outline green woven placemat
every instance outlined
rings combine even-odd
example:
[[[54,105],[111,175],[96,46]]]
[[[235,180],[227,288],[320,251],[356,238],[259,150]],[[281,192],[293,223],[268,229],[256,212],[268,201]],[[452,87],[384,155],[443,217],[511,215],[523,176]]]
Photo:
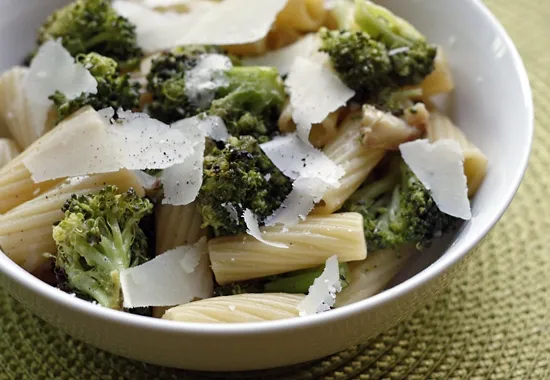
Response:
[[[201,374],[156,367],[110,355],[72,339],[38,319],[0,290],[0,379],[205,379],[209,378],[294,379],[550,379],[550,253],[545,248],[550,247],[550,173],[550,39],[550,2],[546,0],[489,0],[488,4],[504,24],[519,48],[528,68],[536,102],[537,123],[534,148],[529,169],[520,191],[506,215],[468,265],[467,269],[443,294],[404,323],[365,344],[318,362],[284,369],[243,374]]]

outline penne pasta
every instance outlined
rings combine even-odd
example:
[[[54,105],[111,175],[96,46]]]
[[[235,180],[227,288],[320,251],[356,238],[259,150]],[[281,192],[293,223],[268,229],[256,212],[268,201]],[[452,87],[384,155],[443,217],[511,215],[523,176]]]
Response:
[[[155,212],[156,224],[156,255],[159,255],[169,250],[183,245],[194,244],[207,234],[206,230],[201,228],[202,218],[198,211],[195,203],[183,206],[175,206],[163,204],[158,204]],[[164,307],[153,307],[153,316],[160,319],[168,308]],[[207,272],[211,272],[209,268]]]
[[[100,190],[107,185],[116,185],[121,193],[131,188],[135,189],[140,196],[144,196],[144,191],[140,184],[139,180],[133,172],[126,170],[122,170],[118,172],[84,177],[69,178],[33,200],[26,202],[4,214],[0,216],[0,245],[3,251],[7,255],[15,262],[26,270],[32,272],[42,265],[48,259],[44,254],[55,254],[56,246],[52,236],[53,224],[63,218],[62,207],[66,200],[74,194],[83,194]]]
[[[344,203],[361,185],[372,171],[384,157],[386,150],[378,148],[367,148],[363,145],[361,140],[362,116],[360,112],[350,113],[342,123],[334,139],[323,148],[323,152],[335,163],[341,166],[345,171],[345,175],[340,181],[341,185],[339,188],[330,190],[326,193],[319,205],[314,209],[314,213],[321,214],[330,214],[340,209]]]
[[[337,110],[337,111],[330,113],[324,121],[318,124],[313,124],[310,134],[309,139],[312,145],[320,149],[336,136],[338,129],[338,123],[340,116],[342,113],[342,109]],[[292,115],[292,108],[288,102],[283,109],[278,121],[279,130],[283,133],[292,132],[296,130],[296,125],[293,120]]]
[[[0,138],[0,169],[6,165],[16,157],[20,154],[19,148],[13,140],[5,138]]]
[[[471,143],[466,136],[448,117],[437,111],[433,111],[430,116],[430,120],[427,127],[427,136],[431,142],[443,139],[453,139],[459,143],[463,150],[464,158],[464,171],[467,178],[468,192],[468,196],[471,197],[476,193],[486,175],[488,163],[486,156],[472,143]]]
[[[273,275],[322,265],[330,256],[337,254],[340,262],[347,262],[365,259],[367,252],[363,228],[363,217],[357,213],[343,213],[325,216],[309,216],[302,222],[294,226],[286,228],[281,226],[267,227],[261,227],[262,236],[265,240],[284,244],[289,248],[278,248],[265,244],[246,234],[228,237],[221,237],[210,240],[208,245],[212,267],[218,283],[223,285],[228,283]]]
[[[275,24],[271,31],[268,34],[266,38],[267,45],[268,51],[277,50],[290,45],[302,38],[303,34],[297,30],[280,25]]]
[[[299,316],[298,305],[306,296],[299,294],[271,293],[264,294],[244,294],[211,298],[186,304],[169,309],[163,316],[163,319],[181,322],[212,323],[239,323],[258,322],[285,319]]]
[[[31,116],[33,111],[28,103],[24,90],[24,84],[28,69],[21,67],[15,67],[0,76],[0,116],[3,122],[8,128],[8,129],[20,148],[25,149],[40,137],[31,123]],[[56,118],[56,111],[52,108],[44,130],[47,131],[54,126]]]
[[[435,67],[433,72],[429,76],[425,78],[421,85],[424,99],[427,99],[435,95],[443,93],[449,93],[454,89],[455,85],[451,70],[444,52],[443,48],[438,47],[435,62]]]
[[[327,16],[327,12],[324,0],[289,0],[286,6],[279,14],[276,21],[276,25],[297,30],[301,32],[316,32],[323,24]]]
[[[381,292],[406,264],[408,260],[417,250],[413,247],[407,247],[397,251],[389,249],[369,253],[368,257],[364,260],[359,262],[350,263],[349,285],[338,294],[336,298],[336,307],[340,307],[354,303],[363,300]]]

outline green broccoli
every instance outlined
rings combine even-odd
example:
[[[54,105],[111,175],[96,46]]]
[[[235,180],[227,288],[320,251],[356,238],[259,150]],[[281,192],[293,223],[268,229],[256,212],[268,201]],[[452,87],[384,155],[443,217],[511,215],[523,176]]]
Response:
[[[324,269],[324,265],[314,268],[301,270],[253,280],[233,283],[221,286],[215,286],[214,293],[215,296],[223,296],[248,293],[276,293],[307,294],[315,279],[321,275]],[[349,268],[347,263],[340,263],[339,266],[340,277],[342,288],[346,288],[349,284]]]
[[[416,88],[403,90],[401,89],[396,90],[392,88],[387,88],[378,93],[378,95],[370,100],[370,104],[375,106],[378,109],[382,111],[391,113],[396,116],[402,116],[407,108],[411,107],[415,103],[410,99],[419,98],[422,96],[422,88]]]
[[[207,54],[224,54],[220,48],[213,46],[190,45],[176,48],[169,52],[165,52],[153,60],[151,69],[147,77],[148,83],[147,89],[152,96],[152,103],[148,105],[148,111],[153,117],[166,123],[171,123],[189,117],[197,115],[200,111],[188,101],[185,91],[185,73],[193,68],[198,64],[201,57]]]
[[[121,75],[118,71],[118,65],[113,59],[102,56],[96,53],[92,53],[85,55],[78,55],[76,59],[79,62],[90,71],[97,81],[97,94],[83,94],[74,99],[70,100],[62,93],[58,91],[50,97],[56,108],[59,122],[72,114],[76,111],[85,106],[90,106],[97,110],[112,107],[115,109],[121,108],[125,110],[132,110],[139,107],[139,83],[131,83],[129,74]]]
[[[283,83],[276,68],[266,67],[234,67],[225,74],[229,83],[227,87],[220,88],[208,112],[210,115],[222,117],[230,134],[237,136],[251,135],[258,139],[261,143],[267,141],[271,135],[277,132],[278,128],[277,122],[286,99],[286,95]]]
[[[350,30],[330,31],[324,28],[320,32],[322,42],[320,51],[325,52],[330,56],[334,70],[349,87],[356,91],[358,100],[371,103],[380,103],[379,96],[380,92],[390,93],[402,87],[421,83],[425,77],[434,70],[434,61],[437,51],[435,47],[427,43],[424,37],[413,27],[384,8],[377,6],[366,0],[356,0],[355,15],[355,22],[359,30],[354,27]]]
[[[148,105],[148,112],[154,117],[166,123],[170,123],[205,112],[213,116],[219,116],[224,120],[230,133],[235,136],[251,135],[264,141],[277,131],[277,121],[286,98],[283,82],[275,68],[233,66],[220,73],[219,82],[206,90],[205,102],[197,102],[189,98],[187,86],[189,71],[196,67],[202,59],[210,54],[224,54],[220,48],[208,46],[186,46],[177,48],[155,59],[148,77],[148,90],[152,96],[152,103]],[[232,57],[228,57],[235,64],[239,64]],[[205,78],[206,83],[211,79]]]
[[[427,43],[425,37],[409,23],[383,7],[366,0],[355,0],[356,7],[355,16],[355,21],[359,28],[373,38],[385,44],[388,50],[388,56],[392,63],[393,70],[392,77],[399,87],[403,86],[420,84],[426,76],[434,70],[434,61],[437,51],[436,47]]]
[[[444,233],[452,231],[458,224],[458,219],[444,213],[440,211],[430,194],[406,164],[400,158],[393,161],[390,168],[382,178],[367,183],[361,188],[344,204],[343,211],[357,212],[363,215],[365,234],[368,248],[373,251],[388,248],[396,248],[405,244],[414,244],[419,248],[428,247],[433,239]]]
[[[251,136],[244,136],[239,138],[231,137],[226,144],[220,143],[220,146],[209,140],[205,151],[203,183],[197,198],[198,208],[204,220],[204,227],[211,227],[215,236],[233,235],[247,231],[242,217],[235,220],[228,208],[232,207],[240,217],[246,209],[250,209],[258,218],[260,222],[279,208],[283,201],[290,192],[292,186],[290,180],[284,176],[261,150],[257,140]]]
[[[58,248],[55,263],[58,270],[66,279],[65,290],[72,289],[75,293],[96,301],[102,306],[115,309],[122,309],[122,299],[119,273],[124,269],[136,266],[148,260],[148,243],[146,235],[139,225],[142,219],[152,213],[153,206],[149,200],[140,197],[131,189],[123,194],[117,194],[118,190],[116,186],[108,186],[96,193],[81,195],[74,195],[67,200],[63,208],[65,216],[53,229],[53,236]]]
[[[77,0],[53,13],[39,30],[37,42],[38,47],[49,40],[61,38],[63,46],[74,56],[94,52],[114,59],[123,70],[132,69],[138,65],[144,54],[137,44],[135,26],[125,18],[118,15],[111,5],[111,0]]]

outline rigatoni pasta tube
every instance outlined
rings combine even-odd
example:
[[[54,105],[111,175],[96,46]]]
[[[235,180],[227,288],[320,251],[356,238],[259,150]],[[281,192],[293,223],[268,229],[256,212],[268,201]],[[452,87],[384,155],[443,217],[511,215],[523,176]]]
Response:
[[[361,185],[372,171],[384,157],[386,150],[378,148],[366,148],[362,143],[361,129],[363,128],[362,123],[362,112],[354,112],[347,116],[340,127],[335,138],[324,147],[323,151],[335,164],[339,165],[344,169],[345,173],[344,177],[340,180],[341,186],[336,189],[332,189],[327,192],[319,205],[315,208],[314,213],[321,214],[330,214],[340,209],[343,204]]]
[[[316,32],[323,24],[327,15],[327,11],[324,0],[288,0],[287,4],[283,10],[279,14],[276,21],[276,25],[297,30],[303,32]]]
[[[13,140],[5,138],[0,138],[0,168],[6,165],[16,157],[20,154],[19,148]]]
[[[132,171],[122,170],[118,172],[84,177],[69,178],[40,196],[17,207],[5,214],[0,216],[0,245],[3,251],[15,262],[31,273],[47,260],[43,253],[55,253],[56,246],[52,236],[53,224],[63,218],[62,206],[72,194],[83,194],[98,191],[108,185],[116,185],[121,193],[131,188],[135,189],[138,195],[144,196],[144,191],[137,177]]]
[[[208,323],[240,323],[257,322],[277,320],[298,317],[299,313],[297,307],[300,302],[305,298],[305,295],[297,294],[273,293],[267,293],[263,294],[244,294],[211,298],[186,304],[169,309],[162,318],[168,320],[183,322]]]
[[[24,159],[32,155],[36,154],[40,147],[57,144],[63,144],[64,140],[64,134],[72,129],[75,123],[102,122],[96,112],[90,107],[85,107],[75,113],[56,127],[44,135],[11,161],[7,165],[0,169],[0,213],[4,213],[19,205],[44,193],[64,179],[57,179],[36,183],[31,179],[31,174],[23,163]]]
[[[432,73],[425,78],[421,85],[423,96],[423,98],[428,98],[434,95],[451,92],[455,86],[450,67],[443,49],[438,46],[436,58],[434,62],[434,69]]]
[[[312,125],[312,127],[309,138],[312,145],[318,148],[321,148],[335,137],[337,133],[339,118],[342,112],[342,108],[331,113],[320,123]],[[283,133],[292,132],[296,130],[296,125],[293,120],[292,112],[292,108],[289,102],[288,102],[283,109],[279,118],[278,121],[279,130]]]
[[[473,196],[478,189],[486,175],[488,163],[486,156],[472,143],[468,139],[465,135],[448,117],[437,111],[430,113],[430,119],[427,128],[427,133],[429,140],[433,142],[442,139],[452,139],[458,142],[463,149],[464,159],[464,171],[467,178],[468,194],[469,197]]]
[[[345,288],[337,295],[335,307],[339,307],[354,303],[370,297],[382,291],[406,264],[408,260],[415,251],[415,247],[407,247],[397,251],[390,249],[370,252],[367,258],[363,261],[350,263],[349,266],[350,273],[349,278],[349,285]]]
[[[208,246],[213,271],[218,283],[223,285],[228,283],[273,275],[322,265],[330,256],[337,255],[340,262],[346,262],[365,259],[367,251],[363,228],[363,217],[357,213],[343,213],[324,216],[310,216],[300,223],[291,227],[274,226],[261,228],[263,238],[268,241],[286,244],[287,248],[278,248],[265,244],[246,234],[228,237],[221,237],[210,240]]]

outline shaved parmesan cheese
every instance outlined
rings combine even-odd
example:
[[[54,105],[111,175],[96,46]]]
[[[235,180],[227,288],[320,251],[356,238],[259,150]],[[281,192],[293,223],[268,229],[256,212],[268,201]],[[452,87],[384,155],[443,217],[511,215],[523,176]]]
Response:
[[[114,110],[108,109],[97,112],[90,108],[80,114],[62,123],[52,131],[53,135],[36,146],[33,153],[25,156],[23,162],[32,175],[32,179],[37,183],[52,179],[118,171],[123,168],[131,170],[162,169],[181,163],[193,152],[193,147],[199,141],[191,139],[183,133],[143,114],[127,112],[118,112],[119,118],[116,122],[112,121]]]
[[[267,66],[276,67],[281,75],[287,75],[295,61],[299,57],[308,58],[317,52],[320,46],[320,41],[316,34],[308,34],[305,37],[290,45],[274,51],[269,52],[263,56],[243,58],[243,64],[251,66]]]
[[[247,209],[243,212],[243,216],[247,229],[247,233],[255,238],[259,241],[270,246],[278,248],[288,248],[288,246],[284,244],[280,243],[272,242],[263,239],[261,231],[260,231],[258,222],[255,216],[251,210]]]
[[[225,72],[231,68],[232,64],[230,58],[224,55],[218,54],[206,54],[199,58],[196,66],[187,72],[185,76],[185,93],[191,103],[201,109],[207,109],[215,98],[216,90],[227,85],[228,81],[226,77]]]
[[[203,175],[203,167],[205,144],[205,140],[206,136],[224,141],[230,136],[222,119],[218,117],[211,117],[198,116],[185,119],[172,124],[172,129],[178,130],[185,136],[185,140],[193,143],[192,150],[189,156],[184,162],[172,166],[164,170],[161,176],[164,192],[163,204],[178,205],[186,205],[192,203],[196,198],[202,185]]]
[[[313,284],[309,288],[308,294],[297,306],[300,316],[311,315],[330,310],[335,305],[336,293],[342,290],[340,279],[338,259],[336,255],[335,255],[327,259],[323,272],[319,277],[315,279]]]
[[[249,0],[225,0],[217,4],[199,20],[179,42],[181,44],[235,45],[251,43],[259,41],[267,35],[277,16],[284,8],[288,0],[251,1]]]
[[[159,179],[155,176],[149,174],[143,171],[139,170],[135,170],[134,172],[138,180],[144,189],[149,190],[153,189],[157,187],[159,183]]]
[[[209,265],[209,261],[206,246],[206,239],[202,238],[196,245],[181,246],[158,256],[152,260],[142,265],[124,270],[120,274],[120,280],[124,299],[123,306],[129,308],[156,306],[171,306],[185,304],[197,298],[202,299],[212,297],[213,293],[213,277]]]
[[[298,134],[303,141],[309,143],[309,135],[312,124],[321,123],[332,112],[345,105],[356,93],[346,86],[331,69],[319,62],[299,57],[295,59],[285,83],[290,95],[290,103],[293,109],[292,117],[297,126],[297,130]]]
[[[271,226],[277,224],[288,226],[294,225],[305,218],[311,211],[316,203],[320,201],[328,190],[338,188],[341,180],[345,173],[344,169],[332,161],[321,151],[302,141],[295,132],[284,136],[279,136],[268,142],[260,145],[261,148],[274,165],[288,177],[295,180],[293,184],[293,189],[279,209],[266,219],[266,225]]]
[[[228,213],[232,221],[239,222],[239,215],[235,207],[235,206],[230,203],[222,203],[221,205]]]
[[[61,92],[70,100],[75,98],[84,93],[97,94],[97,81],[86,68],[75,60],[59,41],[51,40],[43,44],[39,49],[37,54],[32,61],[24,83],[24,91],[33,111],[30,115],[33,129],[39,137],[44,131],[49,110],[54,103],[48,98],[57,91]]]
[[[462,148],[456,141],[449,139],[444,139],[431,143],[426,139],[404,143],[399,146],[403,159],[422,183],[430,192],[439,209],[443,212],[452,216],[466,220],[471,219],[471,211],[468,196],[467,179],[464,173],[464,158]]]
[[[303,142],[296,133],[291,133],[283,136],[279,136],[268,142],[260,145],[263,151],[279,170],[280,170],[288,177],[292,179],[303,178],[317,178],[334,187],[339,186],[339,181],[346,172],[332,161],[321,151]]]
[[[131,23],[135,25],[138,45],[147,53],[153,53],[165,50],[169,50],[180,45],[179,42],[192,26],[198,22],[202,16],[208,12],[216,4],[212,3],[207,7],[194,7],[190,13],[163,12],[155,11],[150,5],[137,3],[132,1],[117,0],[113,2],[112,6],[120,15],[128,19]]]
[[[287,226],[292,226],[297,224],[306,218],[312,210],[317,202],[321,200],[323,196],[330,187],[322,180],[314,178],[298,178],[293,184],[293,189],[283,202],[280,208],[276,210],[273,214],[266,218],[265,226],[273,226],[277,224],[281,224]]]

